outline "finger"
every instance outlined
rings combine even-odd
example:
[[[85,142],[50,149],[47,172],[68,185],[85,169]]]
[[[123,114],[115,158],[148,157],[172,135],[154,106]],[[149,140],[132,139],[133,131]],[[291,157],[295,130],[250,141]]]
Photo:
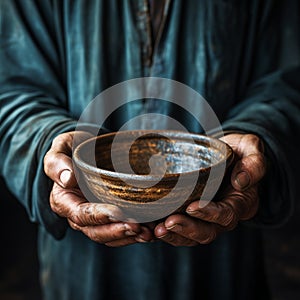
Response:
[[[232,172],[231,179],[232,186],[236,189],[240,191],[244,190],[260,181],[264,177],[266,170],[266,166],[264,154],[264,147],[261,139],[256,136],[252,134],[243,135],[236,149],[237,154],[240,156],[240,160],[236,164]]]
[[[225,135],[219,139],[223,141],[231,146],[236,154],[240,157],[251,155],[251,154],[264,153],[264,145],[261,139],[257,136],[253,134],[242,134],[236,133],[238,134],[233,134]]]
[[[127,238],[114,241],[104,244],[111,247],[117,247],[124,246],[135,243],[139,242],[140,243],[145,243],[153,241],[153,235],[147,227],[142,226],[141,231],[140,233],[135,236]]]
[[[167,243],[174,246],[194,246],[198,244],[196,241],[189,239],[177,234],[177,233],[167,230],[164,223],[161,223],[157,225],[155,229],[155,234],[158,239]]]
[[[84,140],[91,136],[89,133],[83,132],[69,132],[58,135],[53,141],[50,150],[46,154],[44,158],[44,170],[48,177],[61,186],[67,188],[75,187],[77,184],[73,168],[72,159],[72,147],[73,143],[74,135],[76,135],[76,140]]]
[[[124,239],[130,237],[136,237],[140,231],[140,227],[137,231],[132,225],[134,224],[129,224],[120,222],[118,223],[112,223],[103,225],[91,226],[86,226],[80,227],[82,226],[75,225],[76,229],[81,231],[82,232],[88,237],[95,242],[103,244],[112,242],[118,240]],[[74,222],[72,225],[74,226]]]
[[[241,139],[239,144],[238,145],[237,151],[240,155],[244,156],[248,156],[253,154],[264,153],[264,145],[261,139],[257,136],[253,134],[244,134]]]
[[[44,169],[46,174],[55,182],[64,188],[69,188],[76,187],[77,183],[72,164],[72,159],[68,156],[62,153],[58,153],[53,150],[49,150],[44,159]]]
[[[172,215],[166,219],[165,224],[167,230],[177,234],[181,236],[194,241],[201,244],[207,244],[212,242],[216,238],[218,233],[224,231],[220,226],[212,223],[204,222],[200,220],[187,216],[181,215]]]
[[[199,245],[197,244],[199,243],[190,239],[185,238],[180,235],[176,234],[178,233],[170,232],[170,230],[167,234],[159,238],[162,241],[176,247],[183,246],[187,246],[187,247]]]
[[[130,238],[126,238],[110,242],[104,244],[107,246],[112,247],[120,247],[129,245],[137,243],[137,242],[134,237],[128,237]]]
[[[121,210],[116,206],[109,204],[94,203],[86,202],[87,203],[82,203],[78,205],[77,209],[73,211],[73,213],[70,217],[73,221],[82,226],[88,226],[92,225],[105,224],[113,222],[118,222],[125,219],[123,215]],[[136,225],[133,225],[139,227],[139,223],[132,223]]]
[[[145,226],[141,226],[141,231],[135,238],[136,241],[140,243],[145,243],[150,242],[154,240],[154,236],[152,232],[149,228]]]
[[[95,203],[91,203],[86,200],[79,189],[64,189],[55,183],[54,183],[52,191],[50,195],[50,205],[53,211],[59,215],[63,217],[68,218],[78,225],[81,226],[88,226],[92,225],[105,224],[113,222],[117,222],[124,219],[122,212],[119,208],[113,205],[107,204]],[[140,226],[137,223],[136,226]]]
[[[258,209],[259,199],[257,186],[255,186],[250,188],[243,192],[236,191],[233,187],[227,189],[226,193],[220,201],[215,202],[211,201],[205,207],[200,207],[198,201],[193,202],[187,207],[186,211],[190,216],[201,219],[201,220],[218,224],[226,228],[226,230],[231,230],[236,227],[239,220],[246,220],[252,218],[256,213]]]
[[[258,183],[264,176],[266,171],[264,155],[260,153],[258,154],[252,154],[248,156],[243,158],[237,162],[232,172],[231,179],[232,186],[238,191],[242,191]]]
[[[225,198],[220,202],[222,202],[227,206],[231,206],[236,214],[237,220],[246,220],[250,219],[255,216],[257,212],[259,204],[259,201],[258,190],[257,186],[254,186],[250,188],[243,192],[233,191],[225,196]]]
[[[199,207],[199,201],[195,201],[187,207],[186,212],[192,217],[200,219],[207,222],[215,223],[227,228],[229,230],[235,228],[238,222],[238,216],[231,204],[223,201],[213,202],[214,201],[209,202],[205,207]]]
[[[87,202],[87,201],[83,196],[80,190],[75,188],[73,189],[65,189],[60,186],[56,183],[54,183],[53,186],[52,190],[50,194],[50,205],[52,210],[60,216],[63,217],[70,217],[72,214],[75,209],[76,211],[79,204]]]
[[[144,223],[142,224],[148,228],[153,231],[157,224],[157,222],[150,222],[146,223]]]

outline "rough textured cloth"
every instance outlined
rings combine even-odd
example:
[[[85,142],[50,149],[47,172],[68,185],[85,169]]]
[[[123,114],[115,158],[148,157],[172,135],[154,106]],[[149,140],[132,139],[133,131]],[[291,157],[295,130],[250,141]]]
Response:
[[[294,140],[299,136],[300,120],[300,66],[298,1],[214,1],[166,1],[163,29],[155,48],[149,29],[149,6],[143,1],[49,1],[23,1],[1,0],[0,5],[1,34],[0,47],[0,90],[1,112],[0,145],[0,171],[9,188],[26,208],[31,220],[40,223],[40,254],[42,282],[46,299],[72,300],[109,299],[229,299],[267,299],[262,260],[260,230],[250,224],[242,224],[232,232],[224,234],[210,245],[190,248],[169,246],[160,242],[145,245],[139,244],[117,249],[112,249],[92,242],[80,233],[69,229],[66,222],[51,211],[48,198],[52,184],[43,172],[43,158],[55,136],[75,128],[76,120],[89,102],[104,89],[122,81],[143,76],[167,77],[186,84],[205,96],[226,129],[255,133],[264,140],[270,166],[267,177],[262,186],[263,195],[258,215],[251,223],[261,226],[280,224],[288,218],[296,192],[295,175],[300,163]],[[191,131],[198,131],[197,125],[186,124]],[[112,122],[109,129],[119,128],[120,124]],[[120,123],[131,117],[123,114]],[[140,107],[148,107],[143,102]]]

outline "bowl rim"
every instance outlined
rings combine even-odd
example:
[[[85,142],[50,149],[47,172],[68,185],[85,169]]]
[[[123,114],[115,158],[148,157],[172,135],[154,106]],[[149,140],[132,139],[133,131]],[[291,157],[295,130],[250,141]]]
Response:
[[[234,153],[232,148],[225,142],[213,137],[198,133],[190,133],[182,131],[174,130],[125,130],[123,131],[111,132],[92,137],[84,141],[77,145],[73,151],[73,160],[78,168],[83,171],[92,174],[96,174],[113,179],[125,179],[140,181],[152,181],[173,179],[182,176],[192,176],[196,173],[206,173],[213,167],[217,167],[225,162],[225,170],[230,166],[234,158]],[[147,175],[133,174],[123,173],[117,172],[95,167],[89,164],[82,159],[80,155],[80,150],[87,144],[93,141],[105,138],[119,134],[128,134],[129,132],[133,134],[138,133],[144,135],[156,134],[160,134],[167,137],[173,138],[177,137],[182,139],[187,138],[196,140],[204,140],[209,142],[211,141],[216,144],[222,145],[226,150],[226,154],[224,155],[224,159],[210,166],[187,172],[177,173],[168,173],[163,175]]]

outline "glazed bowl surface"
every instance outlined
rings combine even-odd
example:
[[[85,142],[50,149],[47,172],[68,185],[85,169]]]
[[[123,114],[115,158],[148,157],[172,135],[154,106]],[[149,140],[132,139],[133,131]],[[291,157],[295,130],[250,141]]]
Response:
[[[93,201],[118,205],[129,217],[139,221],[147,222],[164,217],[175,211],[182,213],[191,202],[200,199],[204,190],[209,195],[214,195],[224,176],[226,170],[233,160],[233,151],[226,143],[208,136],[177,131],[161,130],[154,131],[140,130],[114,132],[95,137],[85,141],[76,147],[73,156],[74,161],[86,188],[95,197]],[[213,169],[213,178],[211,175]]]

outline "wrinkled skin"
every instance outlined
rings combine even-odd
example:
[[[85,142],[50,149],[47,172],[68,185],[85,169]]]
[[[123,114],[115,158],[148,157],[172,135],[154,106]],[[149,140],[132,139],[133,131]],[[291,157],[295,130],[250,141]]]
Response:
[[[167,217],[165,221],[158,224],[138,224],[131,221],[125,222],[117,221],[122,219],[122,210],[112,205],[87,202],[77,184],[73,169],[71,156],[73,139],[75,134],[83,140],[89,137],[88,133],[80,132],[71,132],[62,134],[55,138],[50,149],[44,159],[44,171],[54,182],[50,197],[50,203],[52,210],[62,217],[66,218],[73,229],[80,231],[93,241],[114,247],[124,246],[138,242],[148,242],[156,238],[175,246],[193,246],[199,244],[206,244],[212,242],[220,233],[234,229],[240,220],[249,220],[256,214],[259,202],[258,193],[258,183],[265,176],[266,168],[262,142],[257,136],[250,134],[231,134],[221,138],[232,147],[237,158],[231,174],[231,184],[226,188],[217,202],[210,202],[204,207],[200,208],[198,201],[192,203],[186,208],[187,215],[175,214]]]
[[[50,197],[50,203],[52,210],[62,217],[66,218],[73,229],[80,231],[93,241],[104,244],[108,246],[123,246],[139,242],[147,242],[153,240],[153,235],[148,227],[132,222],[121,222],[117,220],[123,219],[121,210],[115,206],[107,204],[91,203],[86,200],[80,190],[77,184],[73,169],[71,156],[72,150],[72,145],[74,134],[77,134],[79,138],[83,140],[91,136],[82,132],[69,132],[57,136],[53,141],[51,148],[45,156],[44,161],[44,168],[45,172],[54,182]]]
[[[258,184],[264,176],[266,171],[266,166],[262,141],[257,136],[250,134],[231,134],[221,138],[233,148],[237,159],[231,174],[231,184],[224,191],[217,202],[213,201],[210,202],[204,207],[200,209],[198,201],[190,204],[186,209],[187,215],[171,215],[162,223],[156,226],[155,231],[155,235],[160,239],[175,246],[191,246],[199,244],[206,244],[212,242],[220,233],[234,229],[240,220],[247,220],[252,218],[257,212],[259,202],[258,191]]]

